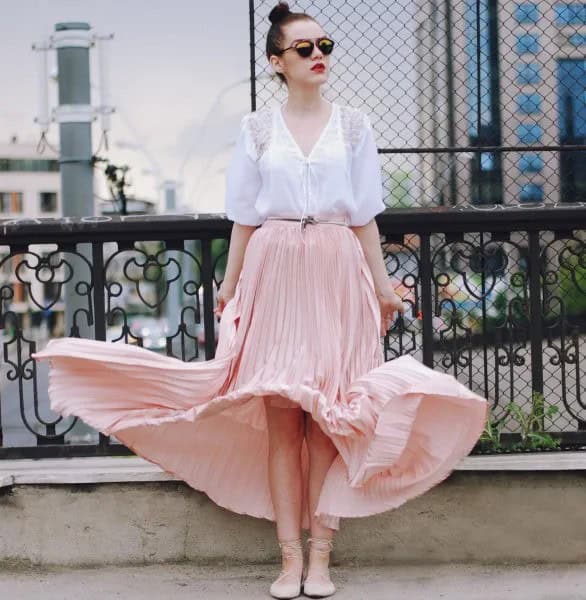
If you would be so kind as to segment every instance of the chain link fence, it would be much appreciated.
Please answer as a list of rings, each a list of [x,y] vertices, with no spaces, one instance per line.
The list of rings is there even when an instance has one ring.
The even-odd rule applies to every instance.
[[[442,205],[543,203],[586,202],[586,4],[573,2],[489,0],[397,0],[301,0],[289,3],[292,11],[309,13],[336,42],[329,79],[323,90],[325,98],[364,109],[371,117],[382,161],[388,207],[421,207]],[[255,0],[250,6],[252,40],[251,75],[253,80],[252,109],[286,97],[286,88],[274,78],[265,54],[268,14],[276,2],[272,0]]]
[[[301,0],[289,3],[291,10],[312,15],[336,44],[330,60],[330,76],[322,91],[328,100],[357,107],[370,115],[380,154],[388,210],[377,218],[388,272],[395,288],[412,310],[390,330],[384,340],[387,360],[410,352],[434,368],[449,372],[491,400],[493,417],[507,431],[517,431],[506,404],[514,401],[529,413],[537,405],[533,393],[540,392],[559,412],[544,427],[580,444],[586,430],[584,403],[586,300],[586,4],[577,2],[489,0]],[[264,52],[273,0],[250,0],[252,110],[286,99],[287,88],[277,80]],[[573,225],[559,226],[562,206],[576,209]],[[483,219],[465,220],[465,212],[482,212]],[[432,217],[445,212],[446,219],[441,226]],[[410,212],[421,219],[408,224]],[[542,211],[553,209],[549,222]]]

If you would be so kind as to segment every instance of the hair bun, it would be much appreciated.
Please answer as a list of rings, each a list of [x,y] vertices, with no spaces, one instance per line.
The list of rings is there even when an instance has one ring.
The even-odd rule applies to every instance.
[[[271,11],[268,18],[273,24],[279,22],[284,19],[287,15],[291,13],[289,6],[287,2],[279,2]]]

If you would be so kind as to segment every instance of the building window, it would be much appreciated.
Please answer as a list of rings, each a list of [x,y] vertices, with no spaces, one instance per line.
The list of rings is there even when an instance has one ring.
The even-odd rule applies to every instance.
[[[520,202],[538,202],[542,201],[544,197],[543,188],[542,184],[530,183],[525,184],[521,185],[520,192]]]
[[[494,153],[489,153],[485,152],[480,154],[480,166],[481,170],[486,171],[490,171],[494,169],[495,165],[495,160]]]
[[[570,36],[569,39],[570,44],[577,47],[580,46],[586,45],[586,36],[585,34],[575,33]]]
[[[535,114],[541,112],[541,96],[536,93],[523,93],[517,95],[517,109],[519,113],[526,114]]]
[[[23,192],[0,192],[0,213],[23,213]]]
[[[59,162],[55,159],[15,159],[0,157],[0,172],[55,172],[59,171]]]
[[[498,17],[497,0],[465,0],[466,85],[468,139],[471,146],[485,145],[492,146],[500,146],[502,142],[500,124],[501,120],[499,98],[499,53],[497,29]],[[474,153],[469,162],[471,202],[475,204],[498,204],[503,202],[502,167],[502,153]]]
[[[520,156],[518,165],[521,172],[528,173],[535,173],[540,172],[543,167],[544,162],[542,157],[538,154],[534,153],[524,153]]]
[[[521,55],[522,54],[537,54],[539,50],[539,46],[538,35],[525,33],[523,34],[517,34],[516,39],[516,52]]]
[[[539,17],[538,8],[536,4],[532,3],[523,3],[521,4],[517,4],[515,10],[515,18],[518,23],[525,24],[537,23]]]
[[[572,3],[570,4],[558,4],[554,7],[555,13],[555,23],[558,25],[586,25],[586,4],[578,3]]]
[[[536,124],[521,124],[517,126],[517,134],[519,142],[528,144],[531,143],[537,143],[541,141],[542,129],[540,125]]]
[[[40,200],[40,212],[56,212],[57,208],[57,192],[40,192],[39,196]]]
[[[538,84],[541,80],[540,65],[536,63],[523,63],[517,65],[517,83],[522,84]]]
[[[586,145],[586,95],[584,91],[586,87],[586,59],[559,59],[557,66],[557,97],[559,132],[559,145]],[[586,151],[559,151],[560,165],[561,200],[567,202],[586,201]]]

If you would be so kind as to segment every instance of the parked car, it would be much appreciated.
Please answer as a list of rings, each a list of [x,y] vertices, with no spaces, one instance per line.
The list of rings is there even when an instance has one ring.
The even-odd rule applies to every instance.
[[[138,344],[137,338],[142,338],[142,347],[166,354],[166,337],[171,334],[166,319],[140,315],[128,317],[128,322],[131,335],[128,336],[128,344]],[[114,326],[108,327],[106,336],[108,340],[118,339],[121,335],[121,326]]]
[[[166,337],[171,334],[167,319],[161,318],[139,316],[132,319],[129,322],[130,331],[134,336],[142,338],[142,344],[144,348],[162,352],[166,352],[166,346],[167,342]]]

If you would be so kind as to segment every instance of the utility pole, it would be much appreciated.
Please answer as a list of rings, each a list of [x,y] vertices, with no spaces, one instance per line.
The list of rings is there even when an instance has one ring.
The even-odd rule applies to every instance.
[[[61,151],[60,168],[61,178],[62,204],[64,216],[83,216],[94,215],[91,121],[95,118],[90,96],[89,49],[92,43],[89,23],[56,23],[55,28],[54,40],[57,51],[58,75],[58,107],[56,111],[59,127]]]
[[[92,216],[94,212],[94,190],[92,156],[92,137],[91,124],[94,117],[90,94],[89,48],[93,44],[89,24],[81,22],[56,23],[53,41],[57,53],[58,75],[58,105],[55,111],[59,125],[60,153],[61,197],[63,216]],[[94,326],[88,322],[87,314],[88,302],[93,303],[93,294],[89,297],[80,295],[78,291],[89,289],[82,282],[89,283],[91,275],[92,253],[91,244],[77,244],[77,250],[86,260],[74,254],[66,256],[73,269],[72,279],[65,284],[64,294],[65,308],[65,334],[88,338],[94,337]]]

